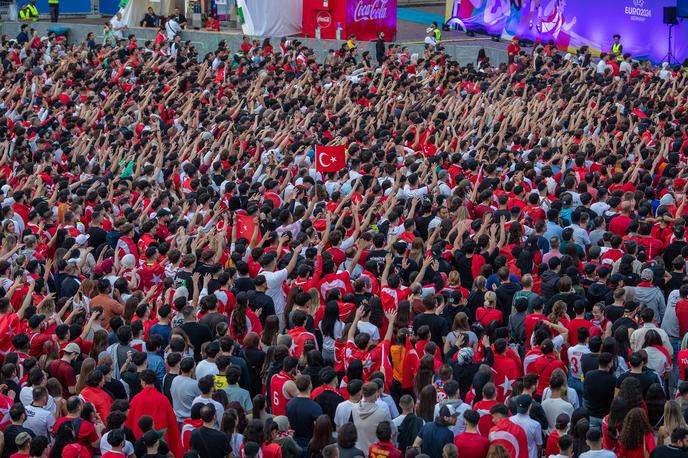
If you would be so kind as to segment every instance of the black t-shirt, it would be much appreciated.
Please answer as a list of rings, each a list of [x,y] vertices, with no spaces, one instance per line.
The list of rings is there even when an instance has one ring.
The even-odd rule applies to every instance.
[[[383,271],[386,261],[386,256],[388,252],[384,249],[376,249],[369,251],[368,255],[365,262],[371,261],[376,263],[378,272],[372,272],[380,275]]]
[[[147,448],[143,441],[143,436],[134,443],[134,448],[135,454],[137,458],[148,457],[162,457],[166,456],[169,452],[169,448],[167,444],[163,441],[159,441],[158,452],[157,454],[147,454]]]
[[[174,283],[176,288],[183,286],[187,288],[188,292],[188,297],[191,298],[193,297],[194,293],[193,273],[182,270],[176,274]]]
[[[181,328],[187,335],[194,348],[194,357],[197,362],[201,360],[201,348],[204,343],[209,342],[213,339],[212,334],[208,326],[195,322],[190,322],[182,324]]]
[[[171,386],[173,381],[179,374],[166,373],[163,379],[163,387],[162,385],[163,394],[172,402],[171,390]]]
[[[638,324],[631,318],[622,316],[612,323],[612,333],[615,333],[617,329],[621,327],[625,327],[628,329],[638,329]]]
[[[5,444],[4,448],[2,452],[2,458],[7,458],[18,451],[15,441],[16,438],[20,433],[25,432],[29,433],[32,438],[36,435],[29,429],[22,426],[16,425],[8,425],[3,432],[4,436]]]
[[[106,238],[107,232],[100,227],[89,227],[88,232],[89,237],[88,241],[88,245],[96,249],[101,245],[106,243]]]
[[[583,355],[581,359],[581,367],[584,375],[593,370],[598,369],[599,365],[599,354],[593,353],[589,353]]]
[[[679,448],[672,445],[666,445],[655,448],[650,454],[650,458],[688,458],[688,452],[684,451]]]
[[[642,387],[643,393],[643,397],[645,397],[649,388],[653,383],[657,383],[657,378],[649,373],[645,372],[639,373],[633,373],[629,371],[620,375],[617,380],[616,387],[620,388],[622,382],[627,378],[633,378],[637,379],[640,383]]]
[[[246,292],[255,290],[255,283],[254,279],[247,277],[240,277],[235,280],[234,284],[234,288],[235,292]]]
[[[336,392],[328,390],[326,390],[321,393],[313,400],[320,405],[322,409],[324,414],[328,415],[332,421],[333,426],[334,428],[334,418],[338,404],[344,401],[343,397]]]
[[[134,371],[127,370],[121,373],[121,379],[126,382],[130,389],[130,393],[131,399],[142,390],[142,388],[139,374]]]
[[[272,298],[263,292],[251,291],[247,293],[249,298],[249,305],[252,311],[256,312],[255,311],[259,309],[263,309],[259,317],[263,325],[265,320],[268,316],[273,315],[277,312],[275,312],[274,302]]]
[[[615,374],[597,369],[591,371],[585,375],[584,388],[584,399],[590,416],[598,418],[602,418],[607,415],[614,395],[616,384],[616,379]]]
[[[605,307],[604,312],[607,320],[615,324],[617,320],[618,320],[623,316],[624,312],[624,307],[612,304]]]
[[[322,409],[318,403],[308,398],[297,397],[289,400],[286,409],[286,416],[288,417],[290,425],[294,428],[294,439],[299,443],[306,442],[312,438],[313,434],[315,420],[323,413]]]
[[[203,426],[192,432],[190,442],[191,448],[199,453],[199,455],[205,458],[223,458],[233,451],[227,435],[217,430]]]
[[[444,318],[433,313],[422,313],[415,316],[413,322],[413,328],[416,333],[419,327],[425,325],[429,326],[431,335],[431,340],[438,345],[438,349],[441,351],[443,347],[443,339],[449,332],[449,327],[447,322]]]

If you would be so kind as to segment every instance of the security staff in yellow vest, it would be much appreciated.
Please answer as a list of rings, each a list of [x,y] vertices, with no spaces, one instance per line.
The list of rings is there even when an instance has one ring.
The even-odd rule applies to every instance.
[[[35,4],[35,0],[30,0],[30,2],[27,6],[28,11],[29,10],[32,22],[33,21],[37,21],[39,17],[39,13],[37,8]]]
[[[59,14],[59,0],[48,0],[49,5],[51,22],[58,22]]]
[[[19,12],[19,17],[20,21],[28,21],[31,19],[31,15],[29,10],[26,4],[23,4]]]
[[[621,43],[620,42],[620,35],[618,34],[614,34],[616,35],[613,35],[614,42],[611,49],[611,54],[615,54],[618,62],[622,62],[623,60],[623,47]]]
[[[431,28],[432,27],[433,28],[433,32],[434,38],[436,43],[439,43],[441,39],[441,31],[438,26],[437,22],[432,22]]]

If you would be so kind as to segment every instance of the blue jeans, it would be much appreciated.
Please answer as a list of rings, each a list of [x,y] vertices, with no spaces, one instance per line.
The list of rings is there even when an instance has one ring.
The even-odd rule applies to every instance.
[[[579,401],[582,406],[583,394],[583,383],[580,379],[569,376],[568,379],[568,387],[575,390],[578,396]]]
[[[675,339],[671,338],[669,339],[673,350],[673,355],[672,359],[673,361],[672,372],[673,384],[677,386],[680,378],[679,376],[678,369],[677,356],[680,349],[681,341],[680,339]]]

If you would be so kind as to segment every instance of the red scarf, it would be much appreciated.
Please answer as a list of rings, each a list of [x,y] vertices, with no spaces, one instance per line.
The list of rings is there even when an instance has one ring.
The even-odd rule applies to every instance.
[[[664,346],[660,345],[653,345],[649,347],[656,349],[659,351],[665,356],[670,368],[671,368],[672,364],[672,359],[668,351]]]

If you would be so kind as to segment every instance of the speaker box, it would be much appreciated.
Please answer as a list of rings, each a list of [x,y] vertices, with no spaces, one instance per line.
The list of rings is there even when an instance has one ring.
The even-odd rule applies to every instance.
[[[663,23],[669,25],[676,25],[678,24],[677,17],[677,7],[664,7],[663,10]]]
[[[678,0],[677,3],[677,16],[680,18],[688,18],[688,0]]]

